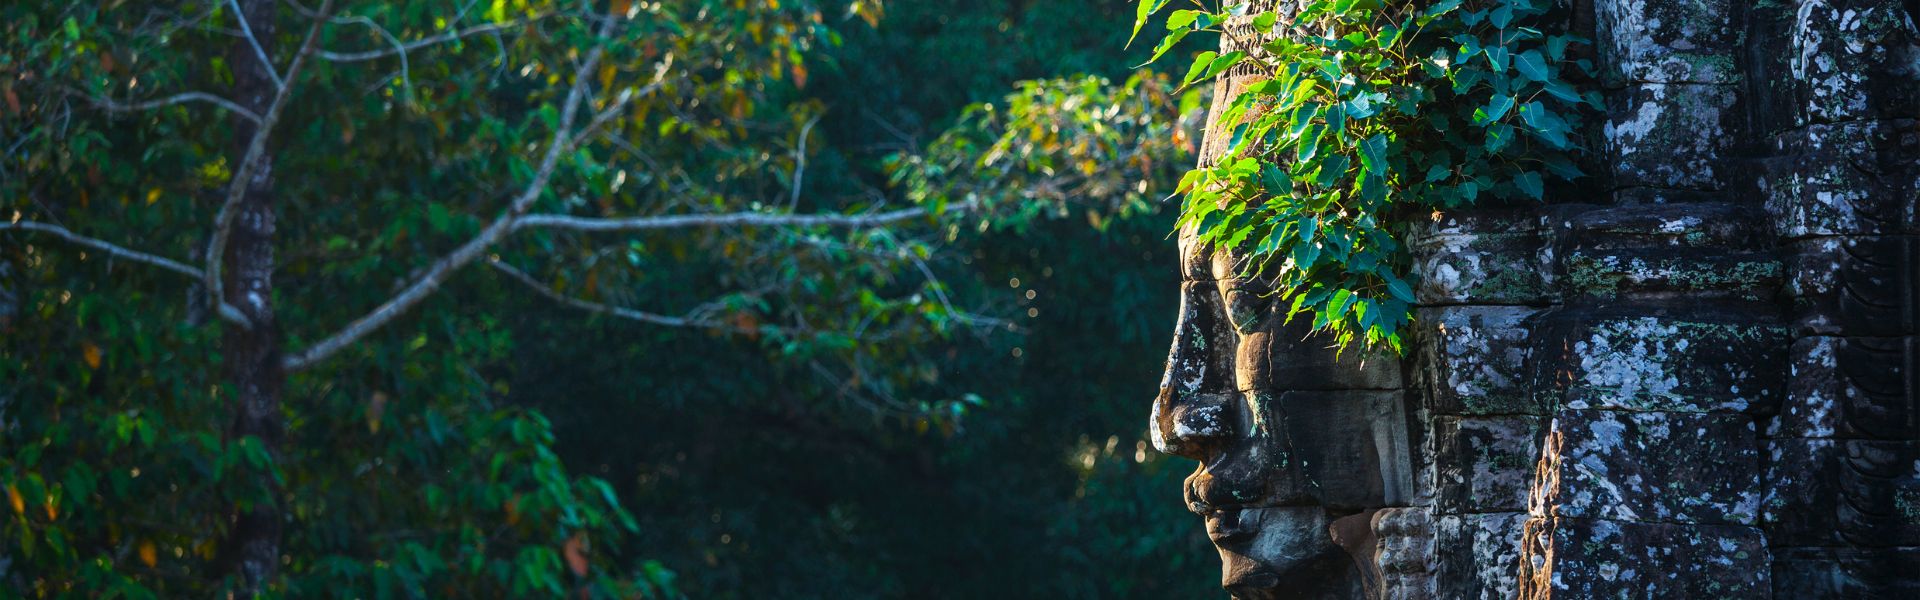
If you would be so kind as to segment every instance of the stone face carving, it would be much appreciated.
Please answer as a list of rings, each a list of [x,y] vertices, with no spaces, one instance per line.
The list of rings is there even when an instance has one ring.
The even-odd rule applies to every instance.
[[[1283,324],[1262,283],[1240,279],[1240,256],[1181,237],[1184,278],[1178,333],[1151,421],[1157,448],[1201,461],[1183,493],[1221,551],[1224,585],[1238,598],[1920,598],[1920,14],[1917,0],[1574,0],[1566,3],[1573,28],[1592,38],[1608,110],[1593,129],[1597,176],[1543,205],[1477,208],[1432,215],[1407,232],[1421,304],[1406,357],[1335,355],[1300,326]],[[1216,81],[1216,103],[1258,79],[1236,71]],[[1201,160],[1218,155],[1218,136],[1210,136]]]

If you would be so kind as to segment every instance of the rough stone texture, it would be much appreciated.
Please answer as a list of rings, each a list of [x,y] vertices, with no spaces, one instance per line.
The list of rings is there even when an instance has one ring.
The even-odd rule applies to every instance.
[[[1544,409],[1536,402],[1527,386],[1528,322],[1539,310],[1528,307],[1508,306],[1446,306],[1420,309],[1416,314],[1412,374],[1419,379],[1415,384],[1426,397],[1427,407],[1436,414],[1462,415],[1544,414]]]
[[[1920,334],[1920,274],[1914,267],[1920,264],[1920,236],[1849,236],[1816,238],[1795,243],[1794,272],[1789,289],[1795,311],[1796,334],[1887,337]]]
[[[1474,600],[1510,600],[1516,597],[1519,587],[1517,580],[1521,538],[1527,515],[1521,512],[1445,515],[1436,519],[1436,569],[1435,598]]]
[[[1531,477],[1545,423],[1544,417],[1527,416],[1466,417],[1438,416],[1432,420],[1435,460],[1435,510],[1450,514],[1525,510]]]
[[[1530,512],[1537,516],[1600,518],[1624,521],[1756,524],[1760,506],[1760,452],[1752,442],[1754,423],[1745,415],[1672,412],[1629,412],[1594,410],[1564,410],[1554,420],[1539,461],[1537,482],[1531,498]]]
[[[1434,524],[1431,512],[1423,508],[1391,508],[1378,511],[1371,517],[1371,524],[1378,541],[1375,561],[1381,573],[1381,587],[1375,597],[1385,600],[1424,600],[1435,597],[1436,573],[1434,535]]]
[[[1802,600],[1906,600],[1920,596],[1920,579],[1913,576],[1920,571],[1920,548],[1814,548],[1794,548],[1776,551],[1773,568],[1774,594],[1776,598]]]
[[[1781,439],[1771,443],[1772,466],[1769,478],[1773,485],[1765,504],[1767,530],[1773,542],[1778,545],[1863,547],[1920,546],[1920,442],[1899,441]]]
[[[1771,596],[1770,554],[1765,537],[1757,527],[1673,524],[1560,517],[1536,517],[1527,521],[1523,540],[1525,556],[1520,564],[1519,599],[1530,600],[1557,598],[1627,598],[1708,600],[1765,598]]]
[[[1913,118],[1812,125],[1773,135],[1774,157],[1766,160],[1758,189],[1783,236],[1883,235],[1920,233],[1920,139],[1920,133]]]
[[[1415,222],[1407,244],[1416,261],[1415,271],[1423,275],[1416,286],[1416,297],[1422,304],[1537,304],[1547,301],[1553,283],[1552,256],[1544,245],[1542,216],[1516,211],[1453,211]]]
[[[1603,132],[1606,151],[1612,165],[1616,185],[1715,190],[1725,186],[1729,174],[1723,160],[1732,150],[1736,133],[1731,130],[1741,120],[1736,114],[1736,87],[1726,85],[1645,83],[1631,85],[1628,92],[1614,95],[1609,104],[1609,117]]]
[[[1785,389],[1786,329],[1761,315],[1743,312],[1612,306],[1556,310],[1542,317],[1535,336],[1535,391],[1548,397],[1542,404],[1577,409],[1611,409],[1645,411],[1771,411]]]
[[[1792,378],[1786,400],[1778,418],[1770,425],[1768,433],[1772,437],[1895,440],[1920,440],[1920,338],[1913,336],[1886,338],[1821,336],[1797,339],[1793,345]]]

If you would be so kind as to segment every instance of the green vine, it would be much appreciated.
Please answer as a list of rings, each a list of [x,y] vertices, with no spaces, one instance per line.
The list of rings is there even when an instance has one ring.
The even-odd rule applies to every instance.
[[[1342,349],[1357,341],[1369,348],[1399,351],[1415,303],[1409,253],[1401,240],[1413,217],[1488,201],[1542,200],[1548,176],[1568,181],[1583,176],[1572,157],[1584,151],[1577,135],[1583,107],[1599,108],[1599,95],[1577,90],[1568,77],[1572,68],[1591,76],[1591,63],[1569,57],[1568,48],[1585,40],[1536,27],[1553,8],[1553,0],[1434,0],[1384,3],[1379,0],[1324,0],[1307,2],[1286,22],[1274,11],[1253,12],[1245,2],[1207,5],[1195,0],[1196,10],[1172,10],[1150,64],[1194,32],[1214,32],[1226,37],[1233,52],[1199,52],[1181,86],[1209,81],[1233,68],[1265,77],[1235,96],[1214,119],[1228,127],[1225,153],[1184,175],[1178,190],[1185,195],[1179,227],[1194,226],[1202,242],[1246,252],[1242,276],[1269,278],[1281,302],[1291,302],[1287,319],[1304,313]],[[1134,34],[1167,5],[1167,0],[1141,0]]]

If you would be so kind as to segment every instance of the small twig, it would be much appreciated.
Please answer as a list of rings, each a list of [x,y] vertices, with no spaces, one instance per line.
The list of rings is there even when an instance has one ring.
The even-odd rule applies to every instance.
[[[277,89],[284,89],[287,85],[285,80],[276,72],[271,61],[253,32],[247,17],[238,4],[236,0],[228,0],[229,7],[234,11],[241,30],[264,70],[275,84]]]
[[[190,102],[204,102],[213,104],[257,124],[262,119],[259,115],[230,100],[206,92],[187,92],[153,100],[128,104],[115,101],[109,98],[88,96],[72,88],[66,88],[67,93],[84,97],[94,104],[111,112],[135,112]]]
[[[324,50],[317,52],[317,56],[323,59],[336,62],[360,62],[373,60],[397,54],[403,54],[424,47],[456,40],[475,35],[493,33],[526,25],[552,15],[543,15],[506,23],[486,24],[453,31],[411,42],[401,43],[389,33],[381,31],[392,43],[391,47],[382,49],[357,52],[340,52]]]
[[[817,124],[822,115],[816,115],[807,121],[799,133],[798,140],[794,154],[795,166],[790,183],[790,195],[787,210],[792,211],[797,205],[802,189],[806,164],[806,154],[807,144],[811,129]]]
[[[525,273],[499,260],[493,260],[488,263],[496,269],[553,301],[576,308],[592,312],[659,325],[675,327],[697,327],[738,329],[723,323],[699,318],[677,317],[619,307],[586,300],[562,294]]]
[[[354,16],[332,19],[332,21],[349,24],[360,24],[372,29],[387,40],[395,48],[394,52],[400,59],[400,70],[404,93],[408,101],[412,101],[412,92],[408,56],[401,41],[389,31],[371,19],[363,16]],[[320,52],[323,59],[327,58],[325,50]]]
[[[747,212],[620,218],[595,218],[553,214],[528,215],[515,220],[513,229],[554,228],[596,232],[621,232],[660,229],[712,227],[838,227],[857,228],[879,226],[931,216],[933,212],[923,206],[880,213],[847,215],[843,214],[792,214]],[[967,212],[979,206],[973,200],[946,206],[946,213]]]

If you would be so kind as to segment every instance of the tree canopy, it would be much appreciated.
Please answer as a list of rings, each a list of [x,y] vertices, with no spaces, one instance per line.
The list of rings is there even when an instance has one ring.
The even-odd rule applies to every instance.
[[[1206,589],[1179,567],[1204,538],[1166,511],[1181,469],[1143,450],[1141,414],[1168,328],[1174,274],[1160,201],[1190,157],[1197,100],[1155,74],[1130,75],[1119,49],[1128,8],[1093,2],[986,2],[954,7],[831,1],[695,0],[663,2],[185,0],[174,2],[24,3],[0,8],[0,428],[0,479],[11,509],[0,529],[0,587],[25,595],[195,596],[223,590],[293,596],[969,596],[1000,584],[956,571],[1014,574],[1037,595],[1084,597]]]

